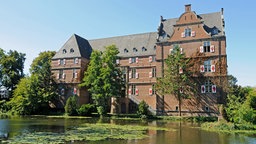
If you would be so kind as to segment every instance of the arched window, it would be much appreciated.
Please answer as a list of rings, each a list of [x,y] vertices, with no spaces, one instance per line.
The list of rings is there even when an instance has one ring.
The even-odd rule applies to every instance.
[[[129,52],[125,47],[124,52],[124,53],[128,53]]]
[[[143,52],[147,51],[147,50],[143,45],[142,50]]]
[[[67,53],[66,49],[63,49],[62,53],[63,51],[63,54]]]
[[[133,52],[137,52],[138,51],[134,46],[133,51]]]
[[[70,50],[70,53],[74,53],[74,49],[72,47]]]

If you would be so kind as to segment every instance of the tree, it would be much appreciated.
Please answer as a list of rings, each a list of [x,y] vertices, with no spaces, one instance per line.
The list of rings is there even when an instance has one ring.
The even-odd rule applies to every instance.
[[[105,47],[105,52],[103,53],[102,60],[103,61],[102,64],[103,64],[101,70],[101,77],[103,81],[103,88],[105,100],[106,101],[104,102],[109,102],[110,98],[113,97],[120,97],[122,94],[122,89],[124,86],[124,82],[122,77],[122,73],[116,62],[117,58],[117,55],[119,52],[115,45],[112,45]],[[108,105],[109,104],[105,103],[106,107],[103,107],[106,109]]]
[[[97,107],[97,109],[100,114],[104,114],[107,112],[108,104],[110,100],[111,97],[117,97],[121,96],[122,88],[124,85],[121,72],[120,69],[116,63],[117,58],[118,50],[115,45],[111,45],[107,47],[105,47],[105,50],[103,54],[100,52],[95,50],[92,52],[90,62],[87,70],[84,75],[83,83],[79,85],[82,86],[87,86]]]
[[[101,76],[100,78],[101,73],[102,61],[102,54],[100,51],[94,50],[93,51],[90,58],[90,62],[88,66],[87,71],[85,71],[83,81],[80,85],[81,87],[85,86],[89,88],[88,89],[91,95],[93,100],[97,107],[99,107],[104,101],[103,96],[104,98],[103,91],[103,82]]]
[[[17,86],[17,87],[14,92],[14,96],[11,99],[7,104],[11,109],[12,112],[19,115],[26,115],[31,114],[32,108],[28,106],[31,105],[32,100],[30,100],[31,93],[30,90],[32,90],[30,86],[31,86],[31,81],[29,77],[25,77],[23,78],[22,78]]]
[[[143,101],[140,102],[138,106],[138,109],[137,114],[142,118],[143,117],[147,117],[149,114],[148,109],[149,107],[147,103],[143,100]]]
[[[23,69],[24,67],[25,58],[25,54],[23,53],[18,53],[20,52],[10,50],[8,53],[5,53],[1,48],[0,50],[0,67],[1,71],[0,76],[1,84],[5,86],[10,91],[10,95],[12,95],[13,92],[20,80],[20,79],[24,77]]]
[[[31,76],[26,77],[22,79],[21,80],[17,86],[17,88],[15,89],[13,97],[8,104],[12,109],[12,111],[20,115],[39,114],[47,113],[50,109],[49,104],[57,96],[57,91],[56,93],[57,86],[53,79],[50,68],[51,60],[55,52],[53,52],[47,51],[49,52],[44,52],[40,53],[38,57],[33,60],[30,71],[31,71]]]
[[[172,52],[165,61],[164,77],[158,78],[156,86],[157,92],[162,95],[166,94],[175,96],[179,103],[179,114],[181,117],[181,107],[182,99],[188,98],[191,93],[195,92],[195,84],[191,75],[190,68],[191,70],[192,64],[190,63],[190,59],[186,58],[184,54],[180,52],[180,47],[176,46],[175,47],[172,51]]]
[[[70,116],[73,116],[78,115],[77,108],[78,110],[77,97],[78,96],[74,95],[70,97],[67,99],[67,101],[65,107],[65,113]]]
[[[225,119],[232,122],[240,124],[243,123],[256,123],[255,117],[256,115],[255,108],[256,110],[256,92],[255,88],[247,87],[243,87],[237,84],[237,78],[231,75],[228,76],[229,81],[227,82],[229,82],[228,86],[229,86],[227,98],[227,103],[224,110],[226,115]]]
[[[57,90],[56,92],[57,86],[57,85],[55,81],[54,80],[51,70],[51,60],[53,56],[54,56],[56,52],[52,51],[44,51],[46,52],[41,52],[38,57],[34,59],[31,65],[30,72],[30,73],[38,78],[37,88],[38,96],[39,94],[42,99],[42,102],[48,105],[47,103],[48,103],[55,100],[55,99],[58,95]]]

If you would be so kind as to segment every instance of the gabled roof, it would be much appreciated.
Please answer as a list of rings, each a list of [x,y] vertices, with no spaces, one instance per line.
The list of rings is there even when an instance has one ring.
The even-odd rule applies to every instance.
[[[55,55],[52,59],[67,58],[78,58],[82,57],[88,59],[90,59],[90,54],[91,56],[92,49],[90,45],[87,40],[75,34],[73,34],[69,39]],[[72,48],[73,50],[73,51],[71,50]]]
[[[150,32],[148,33],[138,34],[122,36],[106,38],[92,40],[88,40],[93,49],[104,51],[104,47],[110,45],[115,44],[119,50],[119,56],[124,57],[139,56],[154,55],[157,53],[154,49],[154,47],[157,41],[156,42],[157,36],[157,32]],[[204,14],[198,15],[204,23],[204,27],[207,32],[210,33],[215,28],[217,28],[219,33],[218,33],[213,36],[223,36],[225,35],[223,25],[222,16],[221,12],[216,12],[214,13]],[[178,18],[171,18],[173,19],[168,19],[163,23],[164,25],[163,30],[171,37],[174,31],[174,25],[175,25]],[[163,38],[165,39],[160,39],[160,41],[167,41],[168,37]],[[142,51],[142,47],[146,47],[147,51]],[[137,48],[138,52],[133,52],[133,48]],[[125,54],[125,49],[129,51]]]

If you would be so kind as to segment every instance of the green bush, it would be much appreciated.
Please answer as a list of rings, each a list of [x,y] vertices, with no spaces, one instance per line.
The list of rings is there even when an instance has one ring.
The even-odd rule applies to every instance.
[[[138,108],[137,114],[141,116],[140,117],[144,118],[148,116],[149,114],[148,109],[149,107],[147,103],[143,100],[143,101],[140,102]]]
[[[105,111],[103,106],[98,106],[97,109],[98,114],[101,116],[105,115]]]
[[[77,110],[78,114],[78,115],[82,116],[86,116],[91,115],[92,111],[93,113],[94,105],[90,104],[84,104]]]
[[[77,110],[78,106],[77,101],[77,96],[73,95],[75,96],[70,96],[67,101],[65,107],[65,113],[69,116],[73,116],[78,115]]]
[[[201,126],[203,129],[217,131],[231,131],[235,130],[235,125],[233,123],[221,122],[206,122],[201,125]]]

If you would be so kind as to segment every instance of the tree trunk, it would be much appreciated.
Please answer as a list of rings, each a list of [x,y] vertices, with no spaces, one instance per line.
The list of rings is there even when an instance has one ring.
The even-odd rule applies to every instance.
[[[110,113],[113,114],[118,114],[119,110],[118,112],[118,108],[117,99],[115,97],[111,97],[111,109]]]
[[[179,102],[179,116],[181,116],[181,100],[180,95],[178,100]]]

